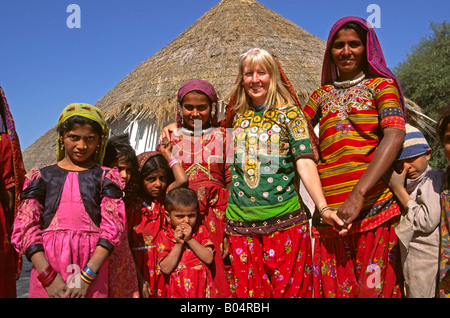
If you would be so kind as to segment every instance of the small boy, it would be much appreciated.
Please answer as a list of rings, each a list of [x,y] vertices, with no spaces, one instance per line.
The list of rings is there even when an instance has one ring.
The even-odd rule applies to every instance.
[[[442,171],[435,171],[427,164],[431,157],[431,149],[422,133],[416,128],[406,123],[406,134],[403,146],[393,166],[393,171],[389,181],[389,186],[395,195],[402,209],[401,220],[395,230],[400,243],[401,254],[405,284],[405,295],[409,298],[432,298],[436,296],[439,267],[439,251],[440,239],[439,228],[441,208],[440,203],[440,191],[444,179]]]
[[[217,297],[217,290],[214,284],[210,268],[214,259],[214,246],[205,227],[198,221],[199,215],[198,200],[197,193],[192,189],[183,187],[179,187],[171,190],[166,194],[164,204],[166,215],[167,227],[159,233],[156,242],[158,249],[158,260],[162,273],[166,275],[167,289],[167,298],[213,298]]]

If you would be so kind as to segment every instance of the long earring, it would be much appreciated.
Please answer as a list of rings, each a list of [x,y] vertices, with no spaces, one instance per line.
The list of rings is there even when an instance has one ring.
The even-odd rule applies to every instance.
[[[181,127],[184,127],[184,120],[182,111],[182,107],[180,103],[178,101],[177,106],[177,111],[180,117],[180,121]]]
[[[213,117],[214,117],[216,113],[216,109],[217,105],[216,103],[212,103],[211,108],[211,112],[210,116]]]

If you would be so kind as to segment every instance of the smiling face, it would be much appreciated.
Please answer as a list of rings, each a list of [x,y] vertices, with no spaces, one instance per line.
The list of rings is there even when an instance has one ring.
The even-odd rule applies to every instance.
[[[93,157],[100,143],[100,137],[97,132],[95,132],[91,125],[87,124],[79,125],[81,124],[75,124],[72,129],[64,133],[62,137],[60,137],[66,151],[66,155],[63,160],[65,164],[71,164],[75,166],[89,166],[95,164]]]
[[[201,121],[203,129],[208,128],[210,121],[211,107],[209,98],[204,94],[193,91],[184,96],[182,103],[182,114],[185,127],[194,131],[195,121]]]
[[[334,41],[331,47],[331,56],[334,63],[339,71],[339,80],[352,80],[362,75],[363,68],[363,64],[365,57],[365,48],[356,31],[352,29],[342,29],[337,33]]]
[[[271,77],[269,73],[265,67],[258,63],[256,63],[252,66],[247,63],[243,67],[243,86],[246,92],[251,99],[254,106],[265,106],[267,99],[269,89],[270,85]]]

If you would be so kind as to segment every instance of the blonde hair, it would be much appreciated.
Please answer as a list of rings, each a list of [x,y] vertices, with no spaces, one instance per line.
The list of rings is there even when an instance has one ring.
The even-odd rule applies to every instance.
[[[288,89],[281,79],[281,75],[276,60],[270,53],[263,49],[258,48],[254,48],[241,55],[239,65],[238,78],[230,94],[232,98],[234,95],[234,102],[232,106],[235,108],[236,112],[242,114],[249,109],[253,102],[246,92],[243,85],[243,74],[245,66],[250,66],[252,69],[256,64],[266,69],[270,76],[270,83],[265,104],[269,106],[268,108],[271,109],[278,108],[285,105],[295,105],[294,101]]]

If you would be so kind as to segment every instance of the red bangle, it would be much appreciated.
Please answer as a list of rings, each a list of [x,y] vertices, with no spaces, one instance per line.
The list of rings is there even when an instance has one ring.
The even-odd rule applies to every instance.
[[[42,271],[37,277],[43,286],[44,287],[46,287],[50,286],[52,282],[53,282],[57,275],[56,271],[50,265]]]

